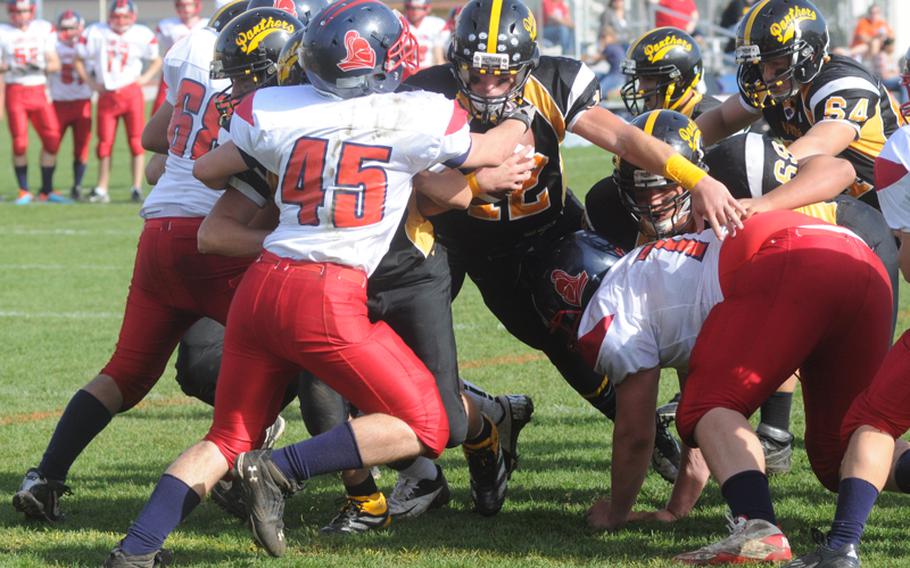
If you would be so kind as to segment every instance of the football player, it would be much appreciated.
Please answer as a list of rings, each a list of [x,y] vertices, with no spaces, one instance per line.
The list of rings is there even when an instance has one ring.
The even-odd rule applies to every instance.
[[[413,175],[437,164],[472,167],[501,163],[530,124],[527,114],[483,135],[470,134],[465,113],[450,99],[430,93],[393,93],[406,70],[416,67],[414,41],[403,19],[378,1],[342,0],[320,13],[304,34],[303,62],[310,85],[261,89],[239,101],[228,124],[232,140],[196,161],[193,173],[212,187],[222,187],[233,174],[247,170],[252,159],[280,175],[275,199],[282,211],[278,227],[263,240],[264,250],[240,283],[228,322],[213,425],[205,439],[182,454],[161,478],[149,502],[109,558],[125,565],[151,566],[167,535],[230,468],[241,485],[255,539],[273,556],[286,551],[283,519],[284,499],[311,476],[442,452],[448,437],[448,424],[432,375],[387,325],[367,320],[366,280],[384,255],[407,206]],[[312,369],[365,414],[306,441],[273,452],[251,451],[279,410],[275,392],[295,377],[299,368]],[[444,201],[465,193],[460,183],[434,197]]]
[[[108,9],[108,22],[91,25],[78,45],[75,67],[81,79],[98,95],[97,125],[99,170],[98,183],[89,196],[91,202],[106,203],[110,201],[108,190],[111,167],[111,156],[118,118],[123,118],[131,154],[132,187],[130,191],[132,201],[142,201],[141,185],[144,166],[144,152],[140,140],[145,121],[143,89],[161,69],[162,61],[159,55],[157,38],[148,27],[136,23],[137,9],[133,0],[111,0]],[[149,63],[143,73],[143,61]]]
[[[620,67],[628,79],[619,92],[627,110],[635,117],[649,110],[662,109],[673,110],[694,118],[720,105],[722,101],[711,95],[705,96],[697,90],[703,76],[703,62],[699,45],[689,34],[677,28],[663,27],[648,31],[637,39],[629,48]]]
[[[174,5],[177,17],[170,17],[160,20],[155,31],[162,57],[176,42],[190,34],[194,30],[206,26],[206,22],[201,16],[202,7],[201,0],[175,0]],[[166,88],[162,75],[152,108],[153,115],[164,101],[166,97]]]
[[[58,15],[56,51],[61,65],[59,73],[49,73],[48,78],[51,97],[60,128],[61,140],[67,128],[71,128],[73,135],[73,174],[74,182],[70,194],[71,200],[79,200],[81,196],[81,186],[87,162],[91,132],[91,88],[83,82],[75,70],[76,44],[84,31],[84,20],[79,13],[72,10],[67,10]]]
[[[498,168],[469,172],[468,179],[474,191],[497,191],[499,196],[474,203],[467,212],[455,211],[434,217],[432,221],[441,242],[448,248],[453,281],[453,293],[457,295],[466,274],[478,285],[487,306],[516,338],[544,352],[575,390],[609,418],[613,415],[612,388],[604,376],[594,373],[563,345],[551,338],[534,314],[529,286],[521,267],[523,262],[560,236],[581,227],[582,207],[565,185],[559,147],[567,132],[573,132],[610,151],[637,158],[655,171],[664,171],[670,162],[698,169],[666,147],[599,106],[599,87],[593,72],[577,60],[539,55],[536,17],[521,0],[482,0],[466,5],[459,16],[448,52],[449,63],[422,71],[407,81],[413,86],[457,97],[472,115],[472,128],[479,132],[497,123],[506,109],[524,100],[538,108],[526,145],[534,147],[532,176],[527,181],[515,183],[513,173],[524,157],[519,153]],[[738,204],[713,178],[685,179],[686,186],[700,185],[694,192],[710,191],[715,204],[727,209],[721,224],[736,221]],[[672,465],[663,472],[672,479]]]
[[[112,358],[100,373],[72,397],[59,421],[38,467],[29,470],[13,500],[15,508],[30,518],[54,522],[62,519],[58,500],[69,489],[64,485],[70,468],[84,448],[105,428],[115,414],[132,409],[156,383],[182,333],[204,314],[224,323],[234,288],[230,281],[241,275],[252,260],[199,254],[195,237],[202,220],[216,200],[218,195],[191,177],[193,161],[212,148],[218,114],[211,101],[227,84],[209,79],[209,64],[217,30],[206,28],[185,39],[169,54],[164,76],[174,87],[156,117],[169,107],[176,109],[170,122],[156,135],[149,133],[150,148],[159,152],[162,141],[168,154],[166,170],[141,210],[145,222],[139,245],[120,336]],[[217,12],[210,25],[225,25],[225,15],[238,14],[246,5],[239,0]]]
[[[444,30],[446,23],[442,18],[431,15],[431,0],[405,0],[404,5],[405,15],[418,42],[419,54],[419,68],[423,69],[445,62],[445,42],[447,35]]]
[[[28,124],[29,120],[41,138],[42,148],[40,159],[42,183],[40,197],[42,201],[65,202],[65,198],[53,191],[53,177],[59,145],[60,131],[56,115],[46,92],[46,74],[61,70],[55,47],[56,36],[49,22],[35,18],[36,4],[34,0],[7,0],[6,5],[11,25],[0,24],[0,71],[3,75],[5,84],[4,97],[6,114],[13,143],[12,148],[14,169],[19,191],[15,202],[20,205],[30,203],[34,197],[29,191],[27,170]]]
[[[707,147],[764,116],[772,135],[787,142],[789,151],[798,159],[820,154],[842,157],[850,161],[856,171],[856,180],[848,192],[877,207],[876,193],[873,189],[873,162],[887,139],[903,122],[897,104],[878,79],[862,65],[847,57],[828,54],[829,34],[823,14],[809,0],[769,0],[756,3],[742,20],[737,30],[736,60],[739,65],[737,76],[739,95],[728,98],[721,106],[698,117],[697,121]]]
[[[790,545],[777,524],[763,467],[762,448],[747,419],[780,384],[799,369],[806,414],[806,450],[814,472],[824,486],[834,491],[846,446],[841,437],[841,425],[852,401],[870,384],[889,347],[892,315],[890,281],[881,263],[868,246],[851,231],[795,212],[781,210],[752,215],[743,229],[721,241],[711,232],[687,233],[638,247],[620,258],[612,244],[590,232],[586,237],[568,237],[546,261],[534,301],[552,330],[576,347],[588,364],[615,380],[619,413],[614,430],[610,497],[597,502],[588,513],[603,529],[614,530],[643,517],[671,522],[686,511],[666,510],[651,514],[631,514],[646,472],[654,431],[653,418],[661,367],[688,368],[676,421],[686,447],[698,448],[732,512],[730,536],[717,543],[674,558],[689,565],[778,561],[791,559]],[[708,475],[688,451],[672,494],[676,502],[694,504]],[[581,248],[595,248],[601,264],[585,265]]]

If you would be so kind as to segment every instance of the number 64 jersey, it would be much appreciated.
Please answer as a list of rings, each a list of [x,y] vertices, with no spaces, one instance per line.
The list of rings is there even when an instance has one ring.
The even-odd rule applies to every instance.
[[[471,144],[466,112],[452,100],[438,94],[423,92],[377,94],[344,100],[328,99],[309,85],[264,88],[245,98],[235,109],[230,125],[231,138],[248,162],[254,160],[280,177],[275,196],[280,212],[279,226],[264,240],[265,249],[281,257],[317,262],[329,262],[351,266],[372,274],[388,248],[410,198],[412,176],[439,163],[458,168],[467,157]]]

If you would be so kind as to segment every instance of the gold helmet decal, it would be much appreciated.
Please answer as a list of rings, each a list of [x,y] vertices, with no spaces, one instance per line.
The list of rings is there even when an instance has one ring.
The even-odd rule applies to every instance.
[[[267,36],[271,34],[282,30],[292,34],[295,30],[294,24],[284,20],[277,20],[272,17],[267,18],[263,17],[258,24],[247,30],[238,34],[235,41],[244,53],[248,54],[252,53]]]
[[[696,124],[696,123],[690,120],[687,126],[679,130],[680,138],[685,141],[693,153],[697,153],[699,149],[701,134],[700,130]]]
[[[813,21],[817,19],[817,14],[813,9],[796,6],[792,6],[783,18],[770,26],[770,33],[782,44],[787,44],[793,37],[798,29],[798,23],[801,21]]]
[[[524,29],[528,32],[532,41],[536,40],[537,34],[537,28],[536,21],[532,13],[528,11],[528,15],[522,21]]]
[[[692,44],[688,41],[675,35],[669,35],[658,42],[645,46],[644,51],[645,55],[651,64],[661,61],[672,50],[677,47],[682,47],[686,52],[691,52],[693,48]]]

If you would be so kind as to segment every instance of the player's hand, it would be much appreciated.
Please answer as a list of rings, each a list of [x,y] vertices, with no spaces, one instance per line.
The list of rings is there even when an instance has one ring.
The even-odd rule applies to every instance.
[[[609,497],[602,497],[596,501],[588,510],[586,514],[586,518],[588,526],[596,530],[615,531],[623,527],[627,523],[627,518],[617,519],[611,512],[611,503]]]
[[[745,208],[734,198],[723,184],[710,176],[704,176],[691,191],[692,197],[692,209],[697,231],[702,231],[705,227],[706,219],[719,240],[723,238],[723,230],[724,226],[731,234],[743,227],[741,219],[746,213]]]
[[[475,177],[483,195],[491,197],[494,201],[504,197],[513,191],[520,190],[526,181],[530,178],[535,166],[533,155],[529,156],[526,148],[522,148],[511,156],[500,166],[489,168],[481,168],[475,172]]]
[[[746,215],[742,218],[747,219],[756,214],[773,210],[774,208],[769,202],[768,200],[763,197],[756,198],[748,198],[740,199],[739,202],[746,210]]]
[[[659,509],[661,510],[645,511],[634,511],[629,514],[629,523],[642,522],[651,522],[672,523],[677,521],[678,517],[673,513],[667,509]]]

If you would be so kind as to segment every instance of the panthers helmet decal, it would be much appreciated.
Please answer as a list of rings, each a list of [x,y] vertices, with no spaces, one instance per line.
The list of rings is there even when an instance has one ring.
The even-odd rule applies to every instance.
[[[691,36],[683,31],[672,27],[661,27],[648,32],[633,43],[621,65],[623,73],[629,77],[621,89],[621,97],[626,107],[634,117],[648,110],[646,104],[649,99],[656,100],[656,109],[681,110],[680,107],[691,99],[690,95],[697,95],[697,86],[702,77],[703,71],[702,55],[699,46]],[[643,78],[653,79],[655,85],[647,90],[640,85]]]
[[[215,54],[211,64],[211,78],[216,79],[227,79],[250,78],[257,87],[269,84],[277,80],[278,60],[282,49],[296,31],[302,28],[302,24],[295,18],[286,12],[275,8],[259,8],[244,12],[226,24],[219,35],[215,47]]]

